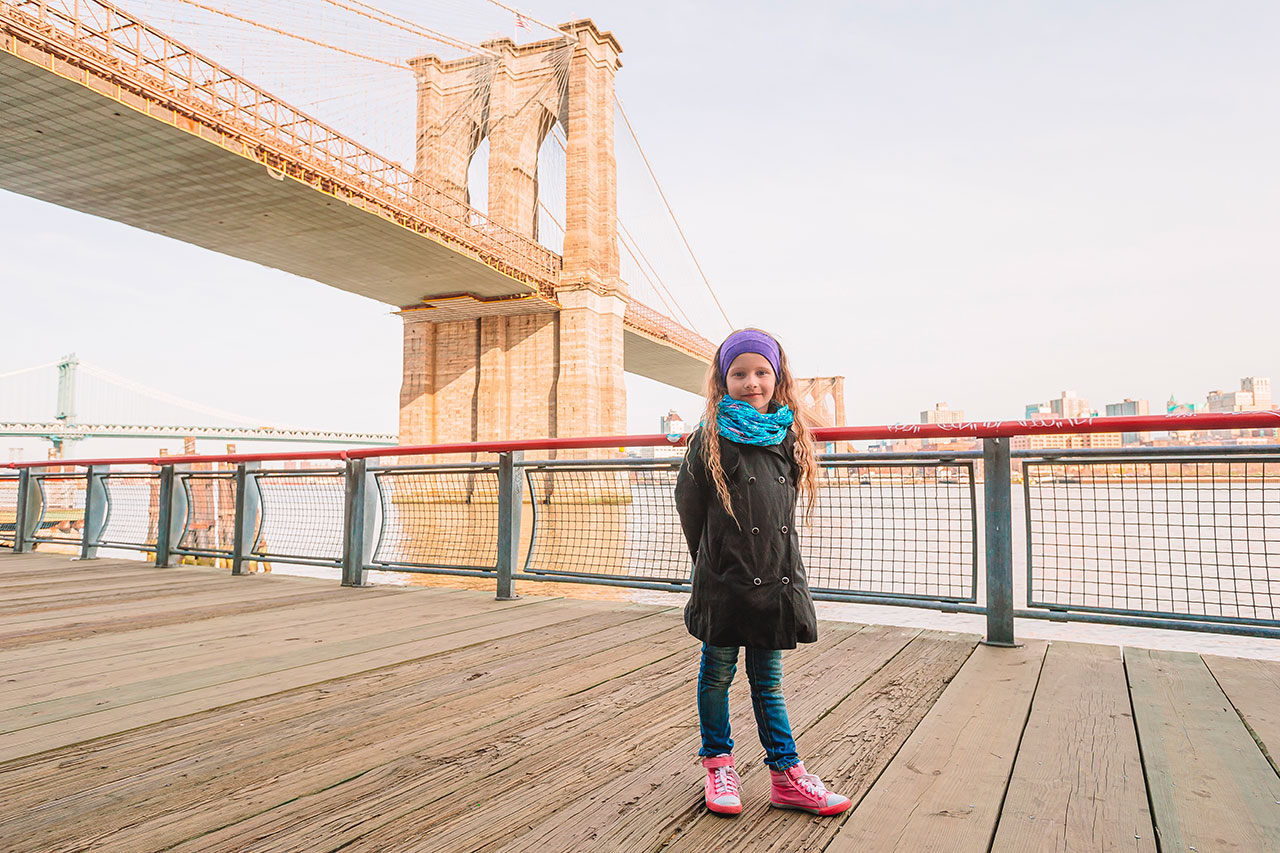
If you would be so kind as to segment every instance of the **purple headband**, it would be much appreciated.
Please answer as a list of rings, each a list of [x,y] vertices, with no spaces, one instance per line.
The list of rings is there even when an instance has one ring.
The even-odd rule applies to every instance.
[[[772,337],[762,332],[748,329],[734,332],[722,344],[720,350],[719,366],[722,377],[726,378],[730,366],[739,355],[746,353],[754,353],[764,356],[769,362],[774,371],[775,377],[780,377],[780,347]]]

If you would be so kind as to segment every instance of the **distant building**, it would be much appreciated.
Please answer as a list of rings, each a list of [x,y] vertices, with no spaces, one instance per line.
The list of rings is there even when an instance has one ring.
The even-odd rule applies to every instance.
[[[1063,391],[1059,397],[1045,402],[1028,404],[1025,408],[1025,419],[1068,418],[1083,418],[1090,417],[1092,413],[1089,407],[1088,401],[1077,396],[1074,391]]]
[[[1118,403],[1106,404],[1105,410],[1108,417],[1132,416],[1144,416],[1149,414],[1149,401],[1126,398],[1123,402]]]
[[[1062,418],[1082,418],[1091,416],[1091,411],[1087,400],[1078,397],[1074,391],[1063,391],[1060,397],[1049,401],[1049,406],[1055,415]]]
[[[660,432],[666,435],[682,434],[687,431],[685,420],[673,409],[664,416],[660,417]],[[651,455],[655,458],[666,458],[680,456],[685,452],[685,447],[663,446],[656,446],[651,449]]]
[[[686,427],[684,419],[673,409],[664,416],[660,417],[660,432],[669,435],[673,433],[682,433],[686,432]]]
[[[1246,377],[1241,380],[1241,390],[1252,393],[1254,410],[1266,411],[1272,408],[1272,397],[1269,377]]]
[[[1013,451],[1057,449],[1114,448],[1122,445],[1122,435],[1118,433],[1103,433],[1075,434],[1055,433],[1057,434],[1016,435],[1012,437],[1010,446]]]
[[[932,410],[928,410],[920,412],[920,423],[925,424],[936,424],[963,423],[965,419],[964,411],[950,409],[946,402],[936,403]]]
[[[1254,405],[1254,398],[1251,391],[1231,391],[1213,390],[1207,394],[1206,409],[1210,412],[1231,412],[1252,410]]]
[[[1105,410],[1108,417],[1121,417],[1144,416],[1149,415],[1149,401],[1126,398],[1121,403],[1106,404]],[[1121,442],[1126,445],[1149,441],[1152,433],[1147,432],[1141,433],[1131,432],[1121,434]]]
[[[1195,413],[1197,409],[1195,404],[1184,404],[1177,401],[1175,396],[1172,393],[1166,404],[1166,414],[1184,414]]]

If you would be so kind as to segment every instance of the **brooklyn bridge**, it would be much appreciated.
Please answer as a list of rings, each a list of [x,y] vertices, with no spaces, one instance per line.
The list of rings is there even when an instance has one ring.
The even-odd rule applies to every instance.
[[[414,83],[400,112],[414,111],[412,166],[403,165],[227,67],[233,60],[206,55],[106,0],[22,0],[0,4],[0,187],[309,278],[395,306],[403,319],[404,351],[399,433],[402,443],[617,434],[625,431],[624,370],[697,393],[713,345],[694,329],[678,298],[618,217],[615,118],[631,126],[614,92],[622,48],[617,38],[588,19],[550,27],[522,43],[506,37],[472,43],[361,4],[331,3],[367,25],[407,34],[440,50],[402,58],[359,53],[360,44],[327,43],[222,10],[189,3],[214,21],[228,17],[255,33],[267,28],[278,43],[304,41],[320,53],[357,57]],[[822,378],[805,384],[819,424],[843,424],[840,379]],[[487,148],[486,213],[473,207],[468,175],[481,148]],[[562,157],[563,173],[549,180],[542,173],[548,147]],[[620,245],[633,271],[624,279]]]

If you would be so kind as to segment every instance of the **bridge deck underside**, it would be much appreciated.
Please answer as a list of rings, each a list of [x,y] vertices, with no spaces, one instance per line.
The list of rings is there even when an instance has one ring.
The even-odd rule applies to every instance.
[[[440,302],[441,320],[468,319],[488,313],[527,313],[557,310],[529,286],[458,250],[290,178],[276,181],[260,163],[136,110],[71,80],[0,50],[0,189],[8,190],[308,278],[397,307],[448,295],[469,294],[479,299],[525,297],[495,304],[466,299]],[[706,363],[642,331],[625,329],[625,370],[696,392]],[[175,275],[199,275],[198,271],[175,271]]]
[[[465,851],[945,850],[1156,849],[1156,828],[1164,849],[1280,849],[1280,781],[1266,756],[1280,748],[1280,663],[1033,640],[1014,650],[980,646],[968,635],[824,622],[819,642],[785,653],[790,718],[808,766],[855,800],[854,810],[831,820],[768,808],[768,775],[754,734],[745,676],[730,691],[746,810],[739,820],[716,818],[703,810],[694,693],[698,648],[674,608],[536,597],[498,603],[489,588],[340,588],[336,582],[262,574],[238,578],[212,568],[153,569],[136,562],[105,559],[82,563],[39,552],[0,558],[0,788],[0,846],[12,852],[66,849],[216,851],[338,850]]]

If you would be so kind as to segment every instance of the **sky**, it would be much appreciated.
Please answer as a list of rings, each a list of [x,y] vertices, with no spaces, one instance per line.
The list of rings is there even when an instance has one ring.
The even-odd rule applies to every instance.
[[[1098,409],[1127,397],[1202,401],[1210,389],[1234,389],[1245,375],[1280,377],[1277,322],[1280,317],[1280,112],[1279,5],[1259,2],[874,2],[776,3],[540,2],[528,11],[551,23],[589,17],[616,35],[625,50],[616,86],[689,239],[735,326],[762,326],[778,336],[800,375],[844,375],[849,424],[909,422],[942,400],[975,419],[1020,418],[1025,405],[1072,389]],[[0,373],[75,353],[85,361],[200,403],[287,425],[380,432],[396,431],[402,326],[390,307],[293,276],[12,194],[0,194]],[[701,406],[693,395],[628,376],[628,431],[651,434],[669,407],[692,419]],[[703,313],[700,331],[718,341],[727,327]]]

